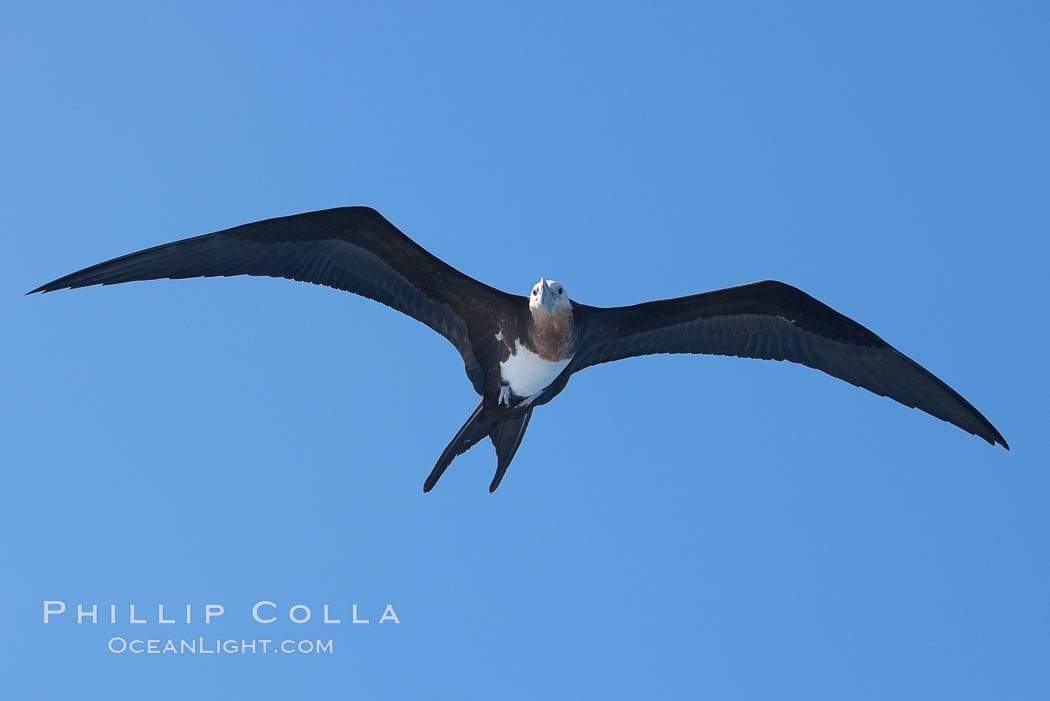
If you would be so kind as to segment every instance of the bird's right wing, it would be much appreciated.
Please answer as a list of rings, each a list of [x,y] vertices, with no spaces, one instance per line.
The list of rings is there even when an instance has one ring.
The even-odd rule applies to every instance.
[[[374,210],[367,207],[344,207],[264,220],[143,250],[86,268],[36,288],[31,293],[144,280],[246,275],[277,277],[323,285],[361,295],[391,307],[429,326],[450,341],[461,352],[469,379],[480,394],[484,383],[484,372],[475,355],[468,327],[480,328],[497,333],[496,311],[520,298],[488,286],[456,270],[415,243]]]
[[[790,361],[802,364],[939,418],[988,441],[1008,448],[1006,441],[985,417],[949,386],[866,328],[796,288],[776,281],[765,281],[692,296],[614,308],[598,308],[578,305],[586,321],[584,341],[573,363],[573,371],[623,358],[664,353],[695,353]]]

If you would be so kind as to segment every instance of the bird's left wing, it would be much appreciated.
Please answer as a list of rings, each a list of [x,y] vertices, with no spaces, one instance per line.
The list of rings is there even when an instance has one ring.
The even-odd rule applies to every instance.
[[[766,281],[697,295],[615,308],[596,308],[578,304],[586,325],[581,346],[573,362],[573,371],[623,358],[664,353],[695,353],[790,361],[802,364],[940,418],[990,442],[1008,447],[1002,436],[982,414],[946,384],[866,328],[796,288],[776,281]]]
[[[471,384],[481,393],[485,375],[473,352],[469,328],[478,325],[487,328],[494,325],[493,312],[517,298],[462,274],[415,243],[374,210],[367,207],[344,207],[264,220],[143,250],[86,268],[36,288],[31,293],[144,280],[246,275],[275,277],[313,283],[351,292],[378,301],[422,322],[449,340],[461,352]]]

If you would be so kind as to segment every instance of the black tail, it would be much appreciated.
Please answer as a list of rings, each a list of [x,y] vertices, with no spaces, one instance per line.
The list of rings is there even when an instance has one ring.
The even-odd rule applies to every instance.
[[[523,411],[514,413],[510,418],[494,427],[489,434],[497,455],[497,469],[489,488],[490,494],[498,488],[521,442],[527,428],[532,412],[532,407]]]
[[[475,409],[440,456],[435,466],[425,481],[423,488],[424,493],[429,492],[435,485],[449,465],[455,458],[468,450],[488,434],[492,425],[480,419],[484,405],[483,401]]]
[[[484,401],[472,413],[443,452],[425,482],[423,488],[424,493],[429,492],[434,486],[454,459],[471,448],[487,435],[490,437],[497,454],[497,469],[489,489],[490,493],[496,490],[503,478],[520,444],[530,419],[532,408],[516,411],[495,423],[483,418]]]

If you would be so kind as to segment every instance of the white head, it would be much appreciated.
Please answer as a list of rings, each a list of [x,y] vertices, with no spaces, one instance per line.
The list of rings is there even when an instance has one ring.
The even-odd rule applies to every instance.
[[[534,315],[540,312],[544,312],[548,315],[552,315],[557,311],[564,312],[571,311],[571,305],[567,293],[562,285],[556,281],[543,278],[532,288],[528,304]]]

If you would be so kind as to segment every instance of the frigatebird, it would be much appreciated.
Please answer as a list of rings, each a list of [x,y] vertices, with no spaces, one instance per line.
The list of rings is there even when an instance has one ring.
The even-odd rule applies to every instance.
[[[498,464],[488,491],[496,491],[518,449],[535,408],[549,402],[563,390],[572,374],[594,365],[637,356],[681,353],[722,355],[800,363],[950,423],[993,444],[1009,446],[992,424],[957,392],[868,329],[791,285],[769,280],[695,295],[612,308],[595,307],[572,301],[561,283],[541,277],[527,296],[509,294],[471,278],[424,250],[371,207],[353,206],[273,218],[150,248],[104,262],[49,282],[28,293],[147,280],[246,275],[277,277],[323,285],[373,299],[424,323],[450,341],[462,357],[467,375],[481,401],[437,460],[422,489],[429,492],[452,461],[488,435],[495,449]]]

